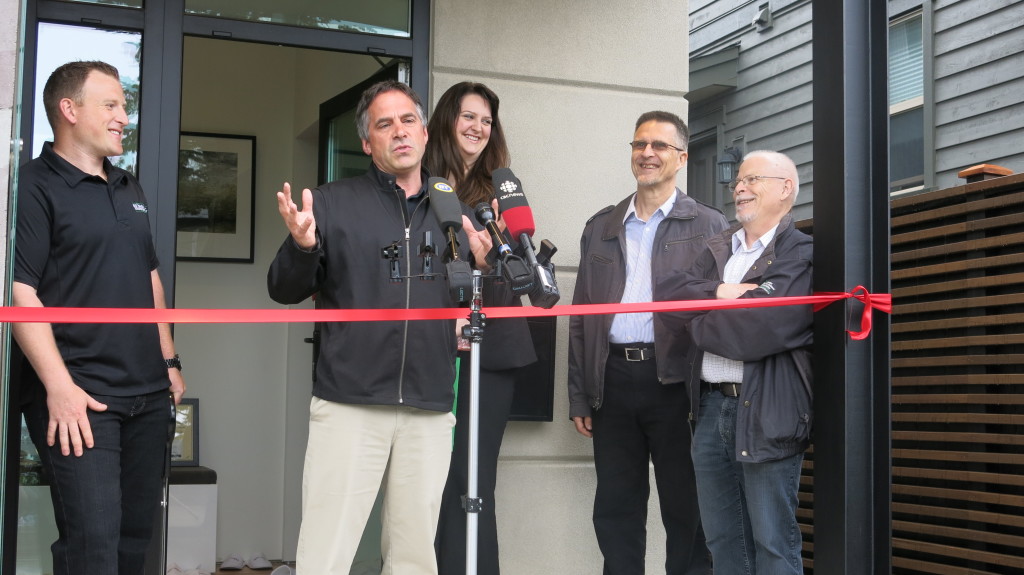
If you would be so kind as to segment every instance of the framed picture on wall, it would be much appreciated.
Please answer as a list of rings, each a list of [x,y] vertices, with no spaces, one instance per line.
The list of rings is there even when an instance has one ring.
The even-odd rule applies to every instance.
[[[176,422],[174,434],[171,444],[171,465],[176,466],[199,466],[198,398],[183,398],[176,408]]]
[[[176,257],[181,260],[253,263],[254,259],[255,146],[257,141],[254,136],[184,132],[180,134],[177,199],[177,234]]]

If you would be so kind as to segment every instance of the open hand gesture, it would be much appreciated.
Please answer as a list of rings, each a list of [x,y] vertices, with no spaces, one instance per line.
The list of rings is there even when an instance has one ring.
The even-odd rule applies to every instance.
[[[301,211],[292,199],[290,184],[285,182],[281,191],[277,192],[278,209],[294,241],[303,249],[310,250],[316,246],[316,226],[313,211],[313,205],[312,192],[307,188],[302,191],[302,204]]]

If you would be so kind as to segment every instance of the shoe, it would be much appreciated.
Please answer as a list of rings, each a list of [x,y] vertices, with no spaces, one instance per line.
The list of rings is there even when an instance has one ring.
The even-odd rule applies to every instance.
[[[273,566],[270,561],[268,561],[262,553],[260,553],[248,559],[247,564],[250,569],[257,570],[269,570],[273,568]]]
[[[270,575],[295,575],[295,571],[287,565],[283,564],[273,570]]]
[[[219,569],[223,571],[240,570],[246,567],[246,563],[242,558],[236,554],[231,554],[220,565]]]
[[[175,563],[171,563],[167,568],[166,575],[183,575],[182,569]]]

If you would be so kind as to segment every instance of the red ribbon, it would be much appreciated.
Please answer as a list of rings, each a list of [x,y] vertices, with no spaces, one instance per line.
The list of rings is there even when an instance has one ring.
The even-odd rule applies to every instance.
[[[89,323],[269,323],[304,322],[433,320],[467,318],[468,308],[400,309],[157,309],[24,307],[0,307],[0,322]],[[865,304],[861,332],[849,332],[853,339],[865,339],[871,329],[871,309],[891,313],[891,298],[890,294],[869,294],[864,287],[859,286],[850,293],[826,293],[809,296],[718,300],[701,300],[612,304],[566,305],[545,309],[530,307],[486,307],[482,310],[488,318],[537,317],[647,312],[696,311],[812,304],[816,311],[836,301],[851,298],[857,299]]]

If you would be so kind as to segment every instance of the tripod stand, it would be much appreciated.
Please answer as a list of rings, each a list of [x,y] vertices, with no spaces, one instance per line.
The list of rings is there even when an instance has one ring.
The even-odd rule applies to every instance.
[[[467,492],[463,499],[463,505],[466,511],[466,575],[477,575],[477,556],[479,516],[483,503],[478,496],[479,457],[479,432],[480,346],[483,338],[486,315],[482,313],[482,276],[480,270],[473,270],[472,283],[473,287],[469,325],[463,327],[463,335],[471,341],[470,366],[468,459],[467,472]]]

